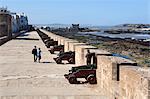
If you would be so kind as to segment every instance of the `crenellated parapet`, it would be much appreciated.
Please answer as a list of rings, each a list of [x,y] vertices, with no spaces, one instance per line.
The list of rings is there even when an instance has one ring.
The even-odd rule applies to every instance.
[[[104,50],[99,49],[93,46],[89,45],[85,43],[81,43],[75,40],[66,38],[44,30],[40,30],[43,32],[53,39],[59,42],[59,44],[61,44],[65,46],[65,51],[75,51],[75,64],[76,66],[85,65],[86,63],[86,57],[87,50],[90,50],[91,53],[95,53],[96,58],[97,70],[96,69],[97,84],[95,88],[95,90],[97,90],[99,92],[103,91],[111,99],[150,99],[150,70],[148,67],[146,68],[139,66],[138,65],[138,64],[131,60],[120,57],[114,56],[111,53]],[[99,90],[102,88],[104,90]]]

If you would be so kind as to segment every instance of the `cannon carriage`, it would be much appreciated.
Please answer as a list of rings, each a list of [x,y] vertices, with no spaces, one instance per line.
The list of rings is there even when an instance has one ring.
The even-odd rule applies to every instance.
[[[51,48],[49,47],[52,46],[58,45],[58,41],[47,41],[45,44],[47,48]]]
[[[64,45],[56,45],[51,48],[49,48],[50,53],[53,54],[54,54],[55,51],[59,51],[64,52]]]
[[[67,80],[68,78],[69,83],[72,84],[79,84],[81,81],[76,80],[79,78],[83,78],[87,81],[85,81],[86,83],[95,84],[97,83],[96,75],[97,63],[97,59],[95,53],[92,53],[90,54],[92,58],[93,56],[93,61],[92,62],[94,63],[85,65],[74,67],[72,67],[70,71],[69,69],[69,73],[64,75]]]
[[[96,64],[89,64],[91,65],[86,65],[74,67],[71,68],[71,70],[69,70],[69,73],[72,73],[78,71],[76,70],[85,69],[97,69],[97,68]]]
[[[80,84],[80,81],[76,80],[79,78],[85,78],[87,83],[94,84],[98,83],[97,82],[96,75],[96,69],[77,69],[77,70],[71,73],[67,74],[64,75],[67,80],[68,78],[69,83],[72,84]]]
[[[59,54],[57,58],[54,58],[54,60],[55,60],[57,64],[61,64],[63,60],[67,60],[70,64],[75,64],[75,52],[70,51],[68,52],[63,52]]]
[[[43,40],[43,41],[45,44],[50,41],[55,41],[49,37]]]

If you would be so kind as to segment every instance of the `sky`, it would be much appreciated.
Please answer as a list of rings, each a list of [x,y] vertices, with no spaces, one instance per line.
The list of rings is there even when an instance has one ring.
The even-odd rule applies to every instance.
[[[121,24],[128,23],[150,23],[150,0],[0,0],[0,7],[5,6],[3,7],[7,6],[8,9],[13,12],[24,12],[28,17],[30,25],[31,24],[52,24],[54,23],[67,24],[77,23],[82,24],[87,24],[103,26],[108,26]]]

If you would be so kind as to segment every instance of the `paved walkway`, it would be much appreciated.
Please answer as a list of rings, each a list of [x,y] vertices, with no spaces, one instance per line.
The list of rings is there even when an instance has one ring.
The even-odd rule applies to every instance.
[[[101,94],[103,93],[96,92],[95,89],[97,85],[83,84],[77,85],[69,84],[67,80],[65,79],[63,75],[68,72],[68,71],[72,66],[73,65],[65,64],[59,64],[61,65],[56,64],[53,60],[54,57],[56,57],[56,54],[53,55],[49,53],[40,38],[36,32],[28,32],[30,33],[25,33],[17,38],[12,40],[1,46],[0,47],[0,99],[107,99],[106,97]],[[42,52],[42,58],[41,63],[37,63],[33,62],[33,57],[31,53],[32,48],[36,46],[41,48]]]

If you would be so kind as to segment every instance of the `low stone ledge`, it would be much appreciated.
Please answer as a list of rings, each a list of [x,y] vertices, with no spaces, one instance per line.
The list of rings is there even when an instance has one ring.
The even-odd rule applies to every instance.
[[[40,31],[46,34],[51,37],[55,36],[54,35],[54,34],[48,31],[41,29],[39,29]]]
[[[69,42],[69,51],[75,51],[75,47],[81,45],[88,45],[85,43],[73,42]]]
[[[111,56],[113,55],[109,52],[105,50],[97,49],[86,49],[85,52],[86,54],[87,50],[90,50],[91,53],[95,53],[97,57],[99,54],[100,56],[104,55],[105,56]]]
[[[50,37],[50,38],[56,40],[54,41],[58,41],[58,38],[62,37],[51,32],[41,29],[39,30],[44,33]]]
[[[61,45],[65,45],[65,41],[73,40],[68,38],[63,37],[61,38],[60,39],[60,43]]]
[[[64,50],[65,48],[65,52],[71,51],[70,48],[69,43],[78,43],[78,41],[74,40],[66,40],[64,44],[65,46]]]
[[[4,44],[5,43],[10,40],[7,36],[3,36],[5,37],[0,37],[0,46]]]

